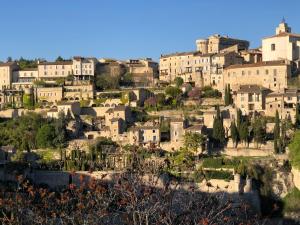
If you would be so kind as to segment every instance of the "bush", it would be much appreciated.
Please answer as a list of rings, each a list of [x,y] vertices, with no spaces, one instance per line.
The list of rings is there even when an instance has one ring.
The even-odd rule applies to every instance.
[[[229,180],[233,180],[234,177],[233,176],[232,172],[222,171],[222,170],[220,171],[206,171],[204,172],[205,176],[206,179],[208,180],[212,179]]]
[[[286,195],[283,200],[284,204],[284,211],[287,212],[291,212],[299,214],[300,212],[300,192],[297,188],[293,188],[291,192]]]
[[[300,169],[300,131],[296,131],[296,132],[292,141],[289,145],[290,157],[292,166],[298,169]]]

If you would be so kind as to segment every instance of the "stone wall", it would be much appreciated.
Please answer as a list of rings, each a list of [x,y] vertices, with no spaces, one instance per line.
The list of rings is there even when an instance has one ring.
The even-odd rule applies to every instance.
[[[105,112],[111,107],[84,107],[82,108],[81,109],[81,115],[88,115],[96,117],[100,117],[104,116]]]
[[[204,98],[200,100],[202,101],[201,105],[206,106],[211,106],[220,105],[224,105],[224,101],[223,98]]]

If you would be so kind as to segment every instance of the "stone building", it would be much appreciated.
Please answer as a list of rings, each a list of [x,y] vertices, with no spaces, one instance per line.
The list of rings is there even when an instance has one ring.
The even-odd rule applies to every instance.
[[[263,61],[286,60],[292,61],[296,62],[296,63],[299,69],[300,51],[300,34],[295,34],[291,33],[291,29],[285,21],[286,20],[283,20],[276,29],[276,34],[273,36],[264,38],[262,41],[262,45]]]
[[[243,57],[245,63],[246,62],[251,64],[256,63],[263,61],[262,60],[262,53],[261,49],[247,49],[249,50],[244,50],[239,52],[240,56]]]
[[[132,144],[144,146],[156,147],[159,146],[161,137],[160,130],[159,126],[154,124],[155,125],[139,126],[133,127],[129,129],[129,143]]]
[[[11,88],[11,85],[13,81],[13,72],[17,70],[18,68],[18,66],[16,62],[9,62],[5,63],[0,63],[0,90],[9,89]]]
[[[241,110],[244,115],[248,115],[253,113],[256,112],[260,113],[264,112],[266,103],[266,98],[267,94],[271,92],[270,90],[258,85],[241,85],[240,88],[236,92],[234,96],[234,100],[235,106]]]
[[[63,100],[63,87],[36,87],[34,91],[35,98],[37,102],[41,102],[50,103],[58,102],[62,100]]]
[[[298,103],[299,105],[300,99],[300,91],[297,89],[293,89],[289,88],[291,89],[285,89],[283,90],[270,93],[266,96],[266,104],[265,115],[274,117],[276,113],[277,110],[279,114],[279,115],[281,119],[282,119],[288,118],[295,122],[296,111],[296,107]]]
[[[73,62],[70,60],[65,60],[67,61],[51,62],[41,62],[38,64],[38,68],[39,78],[47,82],[56,82],[54,81],[60,78],[65,78],[73,74]]]
[[[74,57],[73,56],[72,65],[73,75],[75,80],[90,80],[94,79],[95,71],[96,69],[97,59],[93,58],[86,58],[78,56]]]
[[[135,60],[131,59],[126,62],[126,66],[128,69],[128,73],[130,73],[132,77],[132,80],[135,86],[141,87],[154,86],[156,80],[158,79],[159,75],[158,63],[153,61],[150,57],[145,59],[139,59]]]
[[[22,89],[29,88],[33,87],[34,81],[38,80],[39,76],[38,69],[36,68],[26,68],[22,70],[17,70],[13,72],[12,88],[17,89]]]
[[[256,85],[264,87],[273,91],[283,90],[281,89],[287,88],[288,84],[288,79],[291,78],[291,66],[289,62],[283,60],[277,61],[261,62],[253,64],[248,64],[232,65],[224,69],[223,78],[222,82],[224,87],[225,87],[229,84],[233,91],[237,91],[241,85]]]
[[[24,94],[23,90],[5,89],[1,91],[0,92],[0,109],[2,109],[6,107],[19,108],[23,106],[23,94]]]
[[[222,36],[218,34],[210,36],[208,39],[198,39],[196,42],[197,47],[197,51],[198,51],[204,54],[211,53],[219,53],[223,50],[236,45],[239,51],[248,49],[249,45],[249,42],[245,40],[241,40],[227,37],[228,36]]]

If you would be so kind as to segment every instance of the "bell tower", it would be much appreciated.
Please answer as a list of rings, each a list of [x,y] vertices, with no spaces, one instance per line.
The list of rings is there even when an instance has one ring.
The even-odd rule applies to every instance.
[[[281,33],[291,33],[291,29],[288,25],[285,20],[285,18],[283,18],[281,22],[277,28],[276,29],[276,35],[280,34]]]

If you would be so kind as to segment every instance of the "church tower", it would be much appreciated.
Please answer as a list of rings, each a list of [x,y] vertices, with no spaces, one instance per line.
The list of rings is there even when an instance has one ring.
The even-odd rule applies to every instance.
[[[291,33],[291,29],[285,21],[284,17],[281,22],[277,28],[276,29],[276,35],[280,34],[281,33]]]

